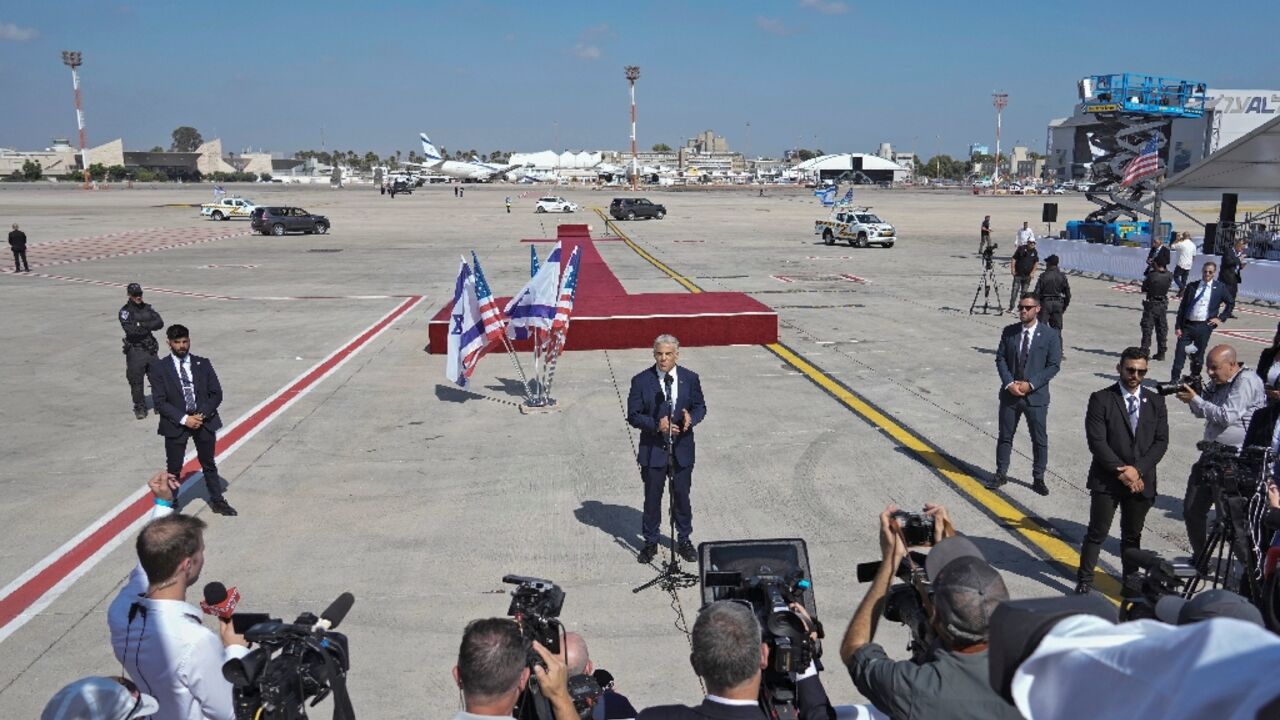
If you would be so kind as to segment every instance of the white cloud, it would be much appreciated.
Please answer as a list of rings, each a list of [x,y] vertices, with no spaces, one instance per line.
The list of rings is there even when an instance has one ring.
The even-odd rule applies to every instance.
[[[830,15],[846,14],[849,10],[848,4],[839,0],[799,0],[800,7],[811,9],[823,14]]]
[[[8,23],[0,22],[0,41],[24,42],[36,38],[39,33],[33,28],[23,28],[13,23]]]
[[[592,45],[586,45],[580,42],[573,47],[573,54],[580,59],[593,61],[600,59],[602,54],[600,49],[596,46]]]
[[[762,16],[757,16],[755,21],[758,28],[768,33],[778,36],[783,37],[792,35],[798,32],[798,29],[788,26],[779,19]]]
[[[590,61],[599,60],[603,55],[600,45],[602,41],[610,39],[614,36],[606,22],[586,28],[582,31],[577,41],[569,51],[579,59]]]

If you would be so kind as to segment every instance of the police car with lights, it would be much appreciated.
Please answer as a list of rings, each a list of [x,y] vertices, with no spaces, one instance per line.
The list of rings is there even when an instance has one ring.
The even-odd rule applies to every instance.
[[[815,221],[815,234],[822,237],[826,245],[832,245],[838,240],[847,241],[851,247],[867,247],[871,245],[880,245],[887,248],[892,247],[897,238],[895,228],[870,211],[870,207],[860,207],[836,206],[828,219]]]

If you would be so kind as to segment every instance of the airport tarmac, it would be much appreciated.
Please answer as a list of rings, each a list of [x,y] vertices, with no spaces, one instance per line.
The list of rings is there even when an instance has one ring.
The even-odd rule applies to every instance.
[[[505,573],[551,578],[565,589],[564,625],[586,635],[596,667],[608,668],[636,707],[700,699],[681,622],[694,622],[698,590],[630,592],[655,572],[636,563],[642,495],[623,405],[630,377],[652,363],[648,350],[573,352],[560,359],[555,386],[559,411],[523,416],[512,365],[499,354],[482,359],[470,394],[446,385],[443,356],[424,353],[427,321],[450,297],[460,255],[476,250],[495,294],[511,294],[527,278],[529,257],[521,238],[554,236],[557,221],[588,222],[599,236],[605,225],[596,214],[534,215],[537,188],[469,186],[460,200],[445,186],[391,199],[368,187],[243,186],[232,189],[263,204],[298,205],[332,219],[330,235],[265,237],[248,234],[247,221],[204,221],[190,205],[209,200],[208,185],[83,191],[67,187],[0,185],[0,219],[28,232],[31,274],[0,274],[8,339],[0,350],[6,394],[0,409],[1,524],[0,583],[19,617],[0,630],[0,717],[33,717],[58,687],[85,674],[116,674],[104,613],[134,564],[133,533],[99,532],[87,563],[66,555],[65,544],[119,509],[164,462],[155,419],[133,419],[116,316],[129,282],[140,282],[165,321],[189,326],[195,354],[210,357],[225,388],[221,417],[244,436],[219,462],[239,517],[219,517],[193,498],[187,508],[207,521],[204,581],[239,586],[245,609],[283,617],[320,610],[344,590],[357,598],[341,629],[351,638],[351,695],[360,718],[446,717],[460,706],[450,671],[466,621],[506,613]],[[1038,229],[1042,201],[1059,202],[1062,221],[1088,213],[1084,196],[997,197],[948,192],[860,190],[858,198],[900,230],[893,249],[828,247],[812,234],[813,221],[827,215],[807,190],[648,192],[669,209],[667,219],[618,224],[631,241],[698,288],[746,292],[779,312],[781,346],[685,347],[680,363],[700,373],[708,404],[693,481],[694,541],[798,537],[808,543],[818,610],[827,632],[825,686],[837,704],[861,700],[837,658],[838,641],[865,589],[853,577],[857,563],[878,558],[877,514],[890,501],[909,510],[940,502],[1003,573],[1013,597],[1067,593],[1088,513],[1083,415],[1088,394],[1114,381],[1118,352],[1139,340],[1140,297],[1108,280],[1074,276],[1064,335],[1065,363],[1051,385],[1049,497],[1030,491],[1030,444],[1025,428],[1016,437],[1011,483],[995,493],[979,486],[994,468],[997,378],[992,352],[1009,315],[969,315],[981,267],[975,253],[981,216],[991,213],[998,256],[1007,258],[1022,220]],[[1187,553],[1179,502],[1203,424],[1170,398],[1171,441],[1143,544],[1170,557]],[[683,292],[683,285],[623,243],[601,243],[601,254],[629,292]],[[1272,335],[1280,312],[1245,306],[1231,341],[1250,366]],[[44,568],[66,578],[40,601],[13,601],[13,591]],[[894,657],[905,658],[906,630],[881,621],[877,637]],[[590,208],[626,192],[551,190]],[[1101,557],[1107,572],[1118,574],[1118,526]],[[1152,379],[1167,380],[1168,363],[1153,363]],[[1217,207],[1192,204],[1203,221]],[[329,717],[328,701],[312,717]]]

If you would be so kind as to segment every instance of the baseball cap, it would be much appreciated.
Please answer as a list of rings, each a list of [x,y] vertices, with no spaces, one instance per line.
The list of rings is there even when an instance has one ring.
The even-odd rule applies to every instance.
[[[159,703],[153,696],[140,692],[128,679],[94,676],[78,680],[62,688],[49,700],[40,716],[41,720],[129,720],[151,716],[159,711]],[[138,697],[134,697],[133,692],[138,692]]]
[[[942,569],[952,561],[965,557],[973,557],[985,562],[985,558],[975,544],[964,535],[955,535],[941,541],[931,548],[926,557],[925,564],[926,573],[931,583],[935,582]]]
[[[965,644],[980,642],[986,640],[991,617],[999,603],[1009,600],[1007,588],[1000,574],[980,557],[965,556],[950,561],[931,582],[933,591],[933,599],[939,623],[955,641]]]
[[[143,290],[140,284],[135,282],[128,284],[127,289],[127,294],[130,296],[143,296]]]
[[[1158,619],[1168,624],[1185,625],[1219,617],[1224,617],[1242,620],[1263,627],[1264,623],[1260,610],[1238,594],[1218,587],[1201,593],[1188,600],[1172,594],[1162,597],[1156,604],[1155,612]]]

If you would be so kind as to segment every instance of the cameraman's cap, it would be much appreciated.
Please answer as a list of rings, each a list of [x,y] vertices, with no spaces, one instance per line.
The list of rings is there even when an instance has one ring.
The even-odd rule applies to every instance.
[[[1155,612],[1158,619],[1168,624],[1177,625],[1185,625],[1220,617],[1233,618],[1251,623],[1264,628],[1264,622],[1261,612],[1240,595],[1218,587],[1198,594],[1189,600],[1173,595],[1162,597],[1156,604]]]
[[[992,614],[1000,603],[1009,600],[1008,590],[1000,574],[980,557],[964,556],[948,562],[931,581],[934,604],[939,622],[955,640],[968,644],[986,640]]]
[[[964,535],[955,535],[940,542],[931,548],[925,559],[925,569],[930,582],[936,581],[938,575],[945,566],[955,560],[965,557],[973,557],[985,562],[985,558],[975,544]]]
[[[150,695],[141,692],[136,699],[128,689],[115,679],[97,676],[80,679],[62,688],[49,700],[40,716],[41,720],[83,720],[87,718],[109,718],[123,720],[148,717],[156,714],[159,710],[158,700]]]
[[[127,285],[127,294],[131,297],[139,297],[143,295],[143,290],[140,284],[134,282]]]

